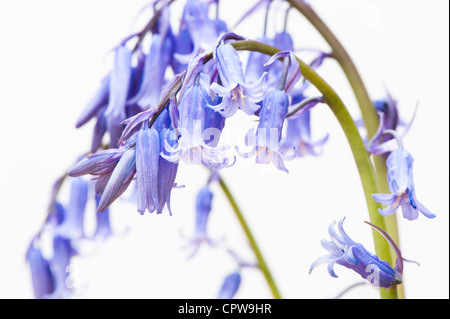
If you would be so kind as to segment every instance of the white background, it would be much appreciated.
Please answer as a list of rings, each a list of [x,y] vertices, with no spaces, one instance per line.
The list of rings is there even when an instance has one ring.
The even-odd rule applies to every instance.
[[[93,122],[78,130],[74,128],[76,119],[106,71],[111,67],[111,48],[150,17],[148,9],[136,18],[145,1],[22,0],[0,2],[0,106],[2,110],[0,176],[0,298],[32,298],[30,275],[25,259],[27,245],[44,220],[53,182],[89,147]],[[422,215],[412,223],[399,217],[402,250],[405,257],[420,262],[420,266],[406,264],[404,273],[406,294],[408,298],[448,298],[449,268],[448,169],[449,165],[448,30],[448,1],[347,1],[318,0],[310,2],[343,43],[354,60],[373,99],[383,97],[385,85],[399,102],[400,114],[405,121],[410,119],[418,100],[420,104],[414,125],[404,140],[404,147],[415,157],[414,174],[417,196],[437,217],[431,221]],[[313,113],[313,136],[319,138],[329,131],[331,135],[322,157],[300,159],[286,163],[290,174],[242,160],[223,174],[249,222],[284,298],[331,298],[350,285],[361,280],[358,274],[336,265],[337,279],[331,278],[323,265],[308,275],[309,264],[326,252],[320,245],[320,239],[328,239],[327,228],[332,221],[347,217],[345,228],[351,237],[373,251],[371,232],[363,222],[368,216],[358,175],[348,146],[338,124],[326,106],[322,105]],[[202,247],[194,259],[186,260],[188,251],[180,249],[185,241],[179,233],[192,234],[195,193],[206,182],[207,174],[203,168],[181,164],[177,180],[187,188],[172,191],[172,205],[174,216],[137,213],[134,204],[121,201],[113,206],[112,218],[117,236],[106,242],[87,247],[84,255],[74,259],[74,278],[79,288],[74,298],[214,298],[224,277],[236,267],[224,250]],[[246,260],[253,261],[252,254],[229,205],[218,187],[214,186],[215,197],[208,231],[213,238],[226,238],[225,244],[237,250]],[[291,11],[288,29],[295,39],[296,47],[316,47],[327,50],[326,44],[300,15]],[[342,73],[337,64],[329,60],[319,72],[338,92],[355,118],[359,117],[354,98]],[[260,273],[254,269],[244,269],[242,284],[236,298],[271,298],[270,293]],[[221,16],[232,25],[252,2],[229,0],[221,3]],[[261,35],[263,11],[259,12],[235,31],[250,38]],[[357,298],[377,298],[377,290],[364,285],[346,296]],[[274,12],[269,27],[280,31],[281,21]],[[175,1],[173,19],[179,17],[181,4]],[[273,5],[280,19],[285,6]],[[65,187],[61,194],[63,202],[69,191]],[[251,124],[252,118],[234,124]],[[89,207],[90,220],[94,210]]]

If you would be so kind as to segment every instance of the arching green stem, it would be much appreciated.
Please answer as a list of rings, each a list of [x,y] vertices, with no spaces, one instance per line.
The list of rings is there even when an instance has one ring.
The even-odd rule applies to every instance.
[[[364,123],[366,127],[369,137],[374,135],[378,126],[378,118],[374,107],[359,73],[355,65],[344,47],[331,31],[328,27],[316,13],[309,4],[301,0],[287,0],[291,5],[291,6],[295,8],[310,22],[327,42],[332,50],[332,55],[340,65],[348,80],[353,90],[361,111]]]
[[[349,144],[359,173],[363,188],[371,222],[381,228],[386,229],[385,220],[378,212],[379,204],[372,199],[372,194],[379,192],[375,172],[368,154],[366,150],[365,145],[351,116],[341,99],[325,80],[320,77],[310,66],[297,58],[300,66],[301,75],[320,91],[324,98],[324,102],[329,106],[342,128]],[[246,40],[232,43],[236,50],[248,50],[257,51],[266,54],[273,55],[281,50],[256,41]],[[377,255],[382,259],[388,261],[392,266],[392,261],[389,244],[385,241],[383,237],[377,233],[373,231],[374,242]],[[382,298],[396,298],[397,296],[395,288],[387,290],[381,289]]]
[[[369,138],[375,134],[378,126],[378,118],[369,95],[358,71],[350,56],[343,46],[330,29],[313,9],[310,5],[301,0],[287,0],[291,6],[297,9],[314,27],[321,35],[331,48],[333,57],[336,59],[347,78],[351,86],[360,109]],[[375,167],[378,186],[380,192],[385,193],[389,192],[386,176],[385,156],[373,156],[374,167]],[[400,247],[398,228],[396,214],[385,217],[386,230]],[[400,285],[398,291],[400,298],[404,298],[404,290],[402,285]],[[391,249],[391,256],[394,257],[394,253]]]
[[[300,12],[315,28],[321,35],[329,45],[332,51],[332,56],[336,59],[347,78],[351,86],[359,106],[363,119],[369,138],[375,134],[379,123],[378,117],[369,95],[358,71],[352,60],[342,44],[324,22],[313,9],[310,5],[301,0],[287,0],[290,4]],[[386,165],[384,156],[373,156],[373,160],[376,173],[378,187],[380,192],[385,193],[389,193],[388,183],[386,177]],[[386,229],[399,246],[400,246],[396,214],[390,216],[384,217],[386,226]],[[400,286],[399,293],[400,297],[404,297],[403,287]],[[394,253],[391,249],[391,256],[394,257]]]
[[[281,295],[274,280],[262,254],[252,233],[238,205],[225,182],[220,176],[219,181],[220,186],[228,200],[233,209],[240,224],[255,255],[258,262],[258,265],[264,276],[275,299],[281,299]]]

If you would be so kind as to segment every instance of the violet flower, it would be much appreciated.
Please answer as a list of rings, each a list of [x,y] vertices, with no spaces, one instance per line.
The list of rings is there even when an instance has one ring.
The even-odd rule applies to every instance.
[[[272,163],[279,169],[288,172],[284,164],[283,159],[292,159],[294,156],[288,156],[281,152],[280,143],[281,145],[281,136],[283,128],[283,124],[286,116],[289,104],[289,99],[287,93],[282,90],[272,90],[264,100],[262,106],[259,116],[259,123],[255,133],[253,133],[253,129],[248,132],[246,137],[247,139],[246,144],[253,147],[252,151],[245,154],[238,151],[239,154],[244,157],[248,157],[256,155],[256,162],[265,164]]]
[[[328,133],[323,137],[314,141],[311,135],[311,108],[320,103],[320,99],[314,99],[300,111],[291,116],[287,119],[286,126],[287,124],[286,136],[283,140],[282,146],[282,150],[285,150],[293,148],[296,150],[296,157],[302,157],[308,155],[317,156],[321,154],[323,145],[327,142],[329,135]],[[307,100],[301,93],[294,96],[292,100],[292,105]]]
[[[208,116],[207,121],[205,121],[207,97],[208,97],[206,90],[197,85],[193,85],[185,90],[178,105],[179,115],[179,122],[176,128],[180,135],[178,139],[172,137],[175,147],[171,146],[166,141],[165,150],[170,155],[162,154],[162,157],[171,162],[177,162],[181,159],[185,162],[191,164],[203,164],[208,167],[217,165],[216,160],[220,154],[227,147],[213,147],[209,146],[205,143],[203,134],[206,129],[210,128],[209,132],[205,131],[207,135],[215,128],[210,125],[217,125],[215,136],[220,135],[221,124],[217,122],[214,117]],[[211,136],[205,136],[209,139]]]
[[[247,83],[252,83],[257,81],[263,74],[269,70],[269,66],[264,66],[271,57],[267,55],[256,51],[250,51],[249,56],[247,62],[245,73],[245,79]],[[265,44],[273,46],[273,40],[265,36],[264,37],[258,38],[257,41]]]
[[[87,204],[88,196],[88,183],[81,178],[82,177],[78,177],[73,179],[72,180],[69,205],[67,207],[64,218],[61,224],[57,226],[56,230],[56,234],[64,238],[77,240],[80,239],[85,238],[84,225],[85,209]]]
[[[104,187],[101,192],[101,198],[97,208],[98,212],[102,212],[114,202],[119,196],[123,194],[128,187],[132,180],[136,172],[136,160],[135,149],[127,149],[122,155],[120,159],[114,169],[111,173],[106,176],[110,177],[108,178]]]
[[[63,299],[68,298],[71,294],[74,287],[69,284],[68,285],[68,281],[70,273],[69,268],[70,270],[71,257],[75,255],[75,252],[73,248],[70,240],[57,235],[53,239],[53,255],[51,259],[51,263],[52,271],[54,275],[56,285],[54,291],[51,295],[47,296],[52,299]]]
[[[49,298],[49,296],[55,289],[56,284],[55,279],[51,270],[50,263],[43,255],[40,249],[37,247],[36,238],[34,238],[31,243],[26,255],[27,262],[29,263],[33,288],[34,295],[36,299],[40,299]]]
[[[283,90],[289,93],[294,89],[294,87],[301,78],[300,67],[298,62],[293,52],[291,51],[280,51],[272,56],[265,65],[266,66],[273,65],[271,66],[276,66],[276,62],[278,62],[278,59],[282,58],[286,61],[288,58],[287,70],[286,74],[280,73],[277,79],[283,78],[282,80],[284,81]],[[283,68],[287,68],[284,65]]]
[[[144,119],[141,129],[124,142],[120,148],[104,150],[83,159],[74,165],[69,171],[69,176],[79,176],[90,174],[94,176],[95,182],[95,192],[100,198],[97,209],[98,212],[102,212],[112,204],[118,197],[122,195],[136,176],[138,193],[138,211],[142,214],[147,210],[152,213],[155,209],[160,214],[167,203],[170,214],[170,195],[176,175],[178,163],[171,163],[162,157],[162,144],[174,148],[169,142],[171,119],[166,108],[159,116],[151,128],[148,127],[148,119]],[[146,113],[141,117],[146,118]],[[138,117],[137,121],[142,119]],[[134,126],[138,124],[133,122]]]
[[[198,193],[196,197],[195,214],[195,229],[193,237],[189,241],[187,246],[192,246],[193,250],[189,257],[189,258],[193,257],[200,247],[202,243],[206,243],[214,247],[214,242],[207,234],[207,225],[209,218],[213,196],[213,194],[208,186],[204,186]]]
[[[278,84],[282,75],[283,69],[283,62],[278,59],[279,55],[275,58],[269,57],[262,66],[268,71],[267,80],[267,87],[274,89],[278,88]],[[284,31],[283,32],[277,33],[271,42],[272,43],[266,43],[273,46],[280,50],[290,52],[294,52],[293,42],[292,38],[288,32]],[[298,75],[300,73],[298,67]],[[291,58],[294,58],[293,54]]]
[[[110,215],[109,208],[107,208],[102,212],[98,213],[97,211],[96,214],[96,228],[93,237],[96,239],[101,239],[103,240],[111,236],[113,232],[112,231],[110,221]],[[96,195],[95,196],[96,207],[97,207],[100,201],[100,197]]]
[[[160,141],[158,132],[154,129],[149,129],[147,121],[143,123],[143,128],[138,133],[136,139],[136,174],[138,194],[138,211],[142,214],[148,209],[149,213],[153,211],[155,207],[154,202],[155,192],[157,188],[157,182],[158,168],[160,149]]]
[[[121,123],[127,118],[126,109],[127,98],[132,75],[132,68],[131,63],[132,55],[132,51],[123,45],[116,49],[114,66],[111,73],[109,93],[110,91],[108,107],[105,112],[108,130],[110,134],[110,145],[115,148],[123,130]]]
[[[232,299],[235,295],[237,291],[239,288],[241,281],[241,276],[239,272],[234,272],[230,274],[225,278],[223,283],[217,296],[217,299]]]
[[[194,50],[194,46],[189,31],[185,26],[181,25],[177,35],[172,35],[172,40],[174,49],[174,53],[171,59],[171,66],[175,74],[179,74],[185,70],[187,66],[187,62],[182,59],[184,61],[181,61],[175,57],[184,56],[189,56]]]
[[[76,124],[76,128],[79,128],[85,124],[95,116],[100,109],[108,105],[109,97],[110,78],[110,74],[109,74],[103,78],[98,89],[88,102],[87,104],[78,118]]]
[[[158,103],[162,88],[165,82],[164,76],[171,59],[173,50],[171,40],[167,35],[155,33],[152,37],[152,41],[150,51],[145,57],[144,69],[139,90],[136,95],[127,101],[128,104],[136,103],[143,109],[147,109],[154,106]]]
[[[334,273],[334,265],[337,264],[353,270],[370,282],[376,287],[380,287],[389,288],[402,282],[402,256],[397,256],[400,261],[394,270],[386,261],[381,260],[375,255],[368,251],[359,243],[354,242],[344,231],[343,226],[344,218],[338,224],[338,229],[339,233],[335,232],[334,228],[336,223],[334,222],[330,225],[328,229],[331,241],[323,240],[321,242],[322,247],[328,251],[329,255],[321,257],[314,261],[310,268],[309,273],[318,265],[322,263],[328,263],[328,273],[335,278],[339,277]]]
[[[118,149],[114,148],[100,151],[84,158],[71,167],[68,172],[69,175],[74,177],[89,174],[93,175],[95,180],[95,191],[96,195],[101,196],[97,209],[98,212],[102,212],[114,202],[128,187],[132,181],[136,171],[136,161],[135,148],[133,144],[135,144],[135,136],[132,137],[124,146]]]
[[[230,43],[218,44],[214,52],[214,58],[220,78],[221,84],[215,83],[211,84],[210,90],[222,98],[222,102],[217,105],[207,105],[212,109],[217,111],[225,117],[232,117],[240,108],[249,115],[253,114],[258,110],[260,106],[255,104],[264,98],[266,90],[264,83],[267,73],[264,73],[256,82],[248,83],[245,80],[241,61],[237,52]]]
[[[329,133],[317,140],[313,140],[311,135],[311,109],[324,100],[320,97],[314,98],[308,98],[304,95],[306,90],[310,84],[308,81],[304,80],[300,87],[293,89],[291,93],[292,99],[291,106],[292,110],[286,124],[287,125],[286,136],[283,141],[282,150],[294,148],[296,151],[296,156],[301,157],[307,155],[317,156],[321,154],[323,145],[328,141]],[[314,70],[321,66],[325,59],[331,55],[320,51],[319,55],[309,64]],[[299,111],[295,112],[295,110],[301,103],[303,106]],[[286,37],[286,35],[281,34],[279,41]],[[285,39],[284,43],[290,43],[290,41]]]
[[[166,206],[171,216],[172,212],[170,202],[172,189],[176,186],[175,180],[176,178],[179,163],[169,161],[162,156],[164,146],[166,142],[172,147],[174,146],[173,141],[174,140],[170,141],[170,136],[176,135],[172,129],[165,129],[160,135],[160,145],[161,153],[159,158],[158,169],[158,186],[156,199],[155,204],[155,208],[157,213],[161,213],[165,205]]]
[[[193,50],[188,54],[175,54],[175,57],[178,61],[186,64],[191,57],[203,51],[206,51],[212,49],[216,43],[218,37],[225,27],[223,23],[218,23],[215,21],[208,18],[208,8],[204,2],[199,0],[188,0],[184,7],[181,23],[180,30],[186,29],[190,36],[193,46]]]
[[[384,205],[389,206],[384,209],[379,209],[379,213],[384,216],[392,215],[400,206],[404,217],[409,220],[414,220],[418,218],[418,212],[421,212],[426,218],[433,218],[437,216],[432,213],[419,202],[416,197],[412,173],[413,157],[405,150],[400,147],[400,148],[391,152],[386,161],[387,171],[387,176],[390,194],[373,194],[372,196],[375,201]]]
[[[167,206],[170,216],[172,213],[170,206],[170,198],[172,189],[174,186],[179,163],[174,163],[169,161],[162,156],[164,153],[164,146],[167,142],[171,146],[170,136],[174,134],[171,125],[171,118],[167,107],[159,116],[150,130],[153,132],[149,133],[150,141],[148,152],[144,152],[144,164],[138,167],[138,173],[144,165],[148,167],[143,170],[145,171],[149,170],[151,171],[149,175],[150,179],[145,181],[147,189],[150,188],[151,192],[151,199],[155,209],[158,214],[162,213],[164,207]],[[143,129],[148,131],[146,128]]]
[[[136,171],[135,158],[135,148],[122,148],[120,149],[108,149],[89,156],[76,163],[68,172],[69,176],[80,176],[90,174],[95,176],[95,193],[101,198],[97,208],[98,212],[102,212],[116,200],[127,188],[133,179]]]

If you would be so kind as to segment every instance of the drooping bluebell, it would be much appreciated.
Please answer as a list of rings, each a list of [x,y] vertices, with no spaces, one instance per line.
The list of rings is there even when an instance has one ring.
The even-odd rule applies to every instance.
[[[41,299],[48,298],[55,289],[56,284],[54,276],[51,270],[50,264],[48,260],[43,255],[40,248],[36,244],[36,237],[31,242],[31,243],[27,251],[26,258],[29,264],[31,272],[31,276],[34,294],[36,299]]]
[[[379,213],[384,216],[392,215],[399,207],[401,207],[403,215],[407,220],[414,220],[418,218],[418,213],[420,212],[427,218],[437,217],[419,202],[416,196],[412,173],[413,157],[405,150],[400,148],[391,152],[386,161],[387,171],[387,178],[389,185],[390,194],[373,194],[372,196],[375,201],[384,205],[389,206],[384,209],[379,209]]]
[[[207,233],[207,226],[212,206],[213,194],[208,185],[204,187],[200,189],[196,196],[195,209],[195,227],[193,236],[188,241],[187,247],[192,247],[192,251],[190,257],[194,256],[200,247],[202,243],[206,243],[210,245],[214,245],[214,241],[211,239]]]
[[[239,153],[245,157],[256,156],[256,162],[264,164],[272,163],[281,170],[288,172],[284,164],[283,159],[290,159],[294,157],[282,153],[280,145],[283,127],[289,104],[289,99],[287,93],[282,90],[273,90],[268,93],[267,97],[263,101],[261,110],[259,114],[259,122],[255,133],[251,129],[247,134],[247,146],[251,146],[254,148],[248,153]]]
[[[85,210],[88,199],[88,182],[80,177],[72,178],[70,197],[69,203],[65,211],[65,215],[61,224],[57,226],[56,234],[67,239],[81,239],[85,237],[84,223],[85,217]]]
[[[226,276],[221,287],[217,296],[217,299],[231,299],[234,297],[238,290],[241,282],[241,277],[240,273],[237,271]]]
[[[374,254],[366,250],[363,245],[352,240],[346,233],[343,228],[344,218],[338,224],[338,232],[334,231],[335,221],[330,225],[328,231],[332,241],[322,240],[320,244],[324,247],[330,254],[319,258],[311,265],[309,273],[318,265],[324,263],[328,263],[328,271],[331,276],[337,278],[337,276],[334,271],[334,265],[337,264],[353,270],[363,278],[369,281],[376,287],[380,287],[389,288],[402,282],[402,278],[401,269],[393,268],[385,261],[381,260]]]
[[[219,112],[225,117],[232,117],[240,108],[249,115],[253,114],[258,110],[260,106],[255,104],[264,98],[266,91],[265,80],[267,73],[263,73],[259,79],[252,83],[247,83],[245,79],[241,61],[237,52],[230,43],[218,44],[214,52],[214,58],[220,78],[221,84],[215,82],[210,85],[210,90],[222,98],[221,104],[213,105],[209,105],[210,108]]]

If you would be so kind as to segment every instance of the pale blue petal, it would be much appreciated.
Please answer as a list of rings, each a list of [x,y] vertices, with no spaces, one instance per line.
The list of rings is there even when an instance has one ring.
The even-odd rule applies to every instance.
[[[372,194],[373,199],[377,202],[384,205],[388,206],[393,204],[398,196],[391,194]]]
[[[125,191],[129,184],[132,180],[136,170],[135,163],[136,158],[134,149],[127,149],[122,156],[111,175],[108,181],[102,194],[100,202],[97,208],[97,212],[102,212],[108,207]]]

